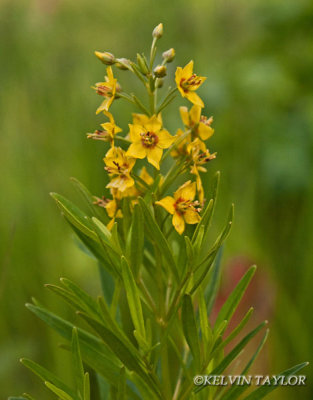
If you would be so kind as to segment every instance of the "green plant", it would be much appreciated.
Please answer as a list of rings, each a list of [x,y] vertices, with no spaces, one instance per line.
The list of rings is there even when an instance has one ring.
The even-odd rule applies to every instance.
[[[110,121],[101,124],[102,129],[88,134],[88,138],[107,143],[109,147],[104,159],[105,167],[110,179],[108,185],[112,198],[95,197],[75,178],[73,182],[89,207],[89,215],[61,195],[52,194],[64,217],[80,240],[82,249],[98,261],[103,295],[95,299],[74,283],[67,279],[61,279],[61,286],[45,285],[72,307],[91,331],[78,327],[47,310],[36,301],[26,307],[59,333],[68,342],[62,346],[71,351],[76,386],[72,389],[46,369],[27,359],[21,359],[22,363],[40,377],[51,391],[61,400],[88,400],[92,397],[102,399],[163,399],[184,400],[193,398],[206,399],[237,399],[248,389],[250,385],[232,386],[226,390],[217,386],[195,386],[193,377],[199,375],[222,375],[247,345],[268,323],[263,322],[246,335],[225,356],[225,347],[240,334],[252,315],[253,309],[249,309],[239,324],[226,336],[226,330],[247,287],[255,272],[254,266],[247,271],[223,305],[212,327],[208,319],[216,296],[221,273],[220,258],[223,244],[229,234],[233,219],[233,205],[222,232],[209,247],[209,231],[217,199],[219,173],[216,174],[211,193],[205,195],[200,174],[207,171],[204,166],[217,157],[208,150],[205,143],[213,134],[212,119],[201,115],[204,104],[196,92],[205,79],[193,73],[193,60],[183,68],[178,67],[175,74],[176,88],[170,88],[161,101],[157,102],[157,95],[167,72],[167,64],[173,61],[176,52],[172,49],[163,53],[161,65],[154,66],[157,42],[163,36],[163,27],[160,23],[154,30],[149,60],[142,54],[137,54],[137,63],[108,53],[96,52],[97,57],[108,66],[105,81],[96,83],[94,89],[104,99],[96,112],[104,114]],[[191,109],[179,107],[185,130],[179,129],[174,137],[164,128],[161,114],[178,93],[194,104]],[[133,123],[129,125],[129,136],[122,136],[109,109],[117,98],[124,99],[138,108],[143,114],[133,114]],[[113,74],[112,65],[134,74],[148,91],[149,107],[134,94],[123,91]],[[272,385],[258,387],[244,398],[251,400],[262,398],[278,386]],[[268,333],[267,329],[256,350],[240,375],[246,374],[265,343]],[[84,365],[96,374],[98,386],[90,387],[89,373],[84,371]],[[280,374],[287,376],[294,374],[307,364],[302,363]],[[19,399],[33,399],[26,394]],[[178,187],[181,178],[186,182]],[[117,147],[116,142],[127,148]],[[148,165],[142,163],[146,157]]]

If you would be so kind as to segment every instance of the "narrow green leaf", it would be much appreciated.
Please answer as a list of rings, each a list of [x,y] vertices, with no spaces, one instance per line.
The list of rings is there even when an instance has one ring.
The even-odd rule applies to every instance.
[[[90,400],[90,381],[88,372],[86,372],[84,376],[84,395],[83,400]]]
[[[253,330],[244,337],[235,347],[222,361],[211,373],[213,375],[218,375],[222,373],[226,368],[239,354],[246,346],[249,341],[267,324],[267,321],[265,321],[259,325]]]
[[[91,313],[96,316],[99,316],[99,309],[97,301],[90,296],[90,295],[80,288],[80,287],[70,280],[66,278],[60,278],[61,283],[68,289],[72,292],[75,297],[80,300],[83,305],[85,310],[90,312]]]
[[[131,228],[130,229],[127,237],[126,248],[126,256],[130,263],[130,265],[133,271],[135,276],[137,276],[139,271],[140,266],[142,262],[144,241],[144,221],[142,211],[139,205],[136,204],[133,211]]]
[[[105,212],[100,212],[104,210],[102,209],[96,205],[94,203],[95,198],[94,197],[86,187],[86,186],[81,183],[77,178],[71,177],[70,180],[76,189],[81,195],[83,199],[84,199],[90,210],[93,215],[100,219],[100,220],[104,218],[108,221],[108,218]]]
[[[145,339],[146,337],[144,322],[141,304],[139,291],[135,282],[134,277],[125,257],[122,257],[121,261],[122,265],[122,275],[125,287],[128,303],[129,308],[133,323],[135,328],[142,338]]]
[[[255,335],[267,324],[267,321],[265,321],[259,325],[253,330],[246,335],[234,348],[227,356],[223,358],[221,362],[218,364],[216,368],[214,368],[210,375],[221,375],[225,369],[229,366],[232,361],[236,359],[241,352]],[[197,393],[206,387],[205,385],[202,386],[195,389],[195,393]]]
[[[126,375],[125,368],[123,367],[120,372],[120,376],[118,388],[117,399],[115,400],[127,400],[126,393]]]
[[[201,238],[199,238],[200,230],[202,226],[205,231],[207,230],[205,229],[204,229],[208,223],[208,219],[209,221],[211,214],[212,216],[214,200],[212,199],[210,199],[206,206],[202,216],[201,215],[201,220],[199,224],[197,226],[192,237],[192,243],[194,244],[197,242],[199,242],[199,247],[201,246],[203,237],[203,233]]]
[[[201,365],[200,356],[200,349],[198,333],[198,329],[197,329],[195,317],[191,296],[187,294],[184,294],[182,302],[182,322],[184,335],[189,346],[195,362],[196,367],[199,371]]]
[[[97,236],[94,231],[92,225],[90,221],[86,216],[84,212],[82,211],[75,205],[70,201],[64,197],[56,193],[51,193],[51,195],[64,215],[66,216],[66,219],[80,231],[95,241],[99,241],[98,240]]]
[[[135,372],[149,385],[157,392],[158,394],[159,390],[148,374],[146,369],[141,360],[136,358],[129,349],[115,334],[84,313],[78,313],[99,335],[106,344],[129,370]]]
[[[233,400],[238,398],[249,386],[233,386],[222,396],[221,400]],[[267,329],[262,339],[255,352],[243,370],[240,375],[242,376],[246,374],[252,365],[258,355],[263,347],[267,339],[269,331],[269,329]]]
[[[25,358],[23,358],[19,360],[22,364],[30,370],[42,380],[43,382],[48,381],[52,383],[56,386],[60,388],[70,396],[74,398],[78,398],[76,397],[75,396],[75,392],[64,383],[57,377],[52,373],[45,368],[33,361]]]
[[[205,290],[205,296],[207,307],[207,311],[210,316],[215,300],[218,291],[221,273],[221,263],[223,251],[223,245],[218,251],[217,256],[212,268],[210,270],[208,274],[208,284]]]
[[[171,270],[177,282],[179,279],[176,262],[175,261],[168,243],[151,213],[148,208],[143,199],[139,197],[139,201],[143,214],[145,221],[145,225],[150,237],[153,239],[158,247],[168,266]]]
[[[208,315],[205,302],[203,290],[201,287],[198,293],[199,295],[199,315],[200,325],[202,337],[203,345],[202,350],[203,348],[203,359],[206,360],[212,344],[213,338],[212,331],[209,322]]]
[[[194,242],[193,243],[194,252],[198,257],[200,250],[204,235],[205,229],[205,225],[200,222],[197,227],[199,230],[196,238]]]
[[[73,398],[59,388],[49,382],[45,382],[45,385],[53,392],[60,398],[58,399],[65,400],[73,400]]]
[[[83,357],[89,365],[97,365],[96,369],[107,375],[112,382],[116,376],[113,372],[119,373],[120,363],[112,352],[104,345],[100,339],[82,329],[78,328],[78,333]],[[59,333],[63,337],[69,341],[71,341],[72,331],[74,325],[41,307],[35,306],[31,304],[26,304],[27,308],[31,311],[38,317]]]
[[[77,391],[81,398],[83,396],[84,390],[84,370],[81,355],[78,338],[77,328],[75,327],[74,326],[72,333],[72,340],[71,344],[72,354],[72,364],[76,386]]]
[[[119,277],[120,273],[118,267],[117,257],[112,257],[108,250],[105,246],[101,240],[100,243],[96,242],[83,233],[68,221],[74,231],[78,237],[82,242],[84,244],[106,269],[107,271],[115,277]]]
[[[223,320],[227,320],[229,322],[234,313],[250,282],[256,270],[256,266],[252,266],[246,273],[229,296],[223,305],[219,312],[216,320],[214,329],[216,329]]]
[[[263,385],[259,387],[251,393],[246,397],[242,400],[258,400],[262,399],[271,392],[281,386],[275,384],[273,377],[270,381],[270,385]],[[277,375],[281,376],[285,376],[285,379],[292,375],[294,375],[303,368],[307,366],[309,364],[308,362],[304,362],[282,372]]]

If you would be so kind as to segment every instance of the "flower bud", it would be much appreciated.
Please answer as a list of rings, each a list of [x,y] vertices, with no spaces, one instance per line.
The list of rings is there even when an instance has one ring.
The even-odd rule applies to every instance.
[[[157,89],[158,88],[162,88],[164,83],[164,79],[162,78],[157,78],[156,81],[155,85]]]
[[[113,65],[116,61],[115,56],[112,54],[108,52],[102,52],[96,51],[94,52],[98,59],[103,63],[107,65]]]
[[[160,38],[163,36],[163,24],[161,23],[155,27],[152,33],[153,38],[159,39]]]
[[[138,52],[137,54],[137,63],[140,70],[143,75],[147,75],[149,73],[149,69],[148,68],[147,63],[144,56],[141,56]]]
[[[174,48],[172,48],[162,53],[162,56],[165,61],[165,62],[169,63],[172,62],[175,57],[175,52]]]
[[[155,67],[154,72],[155,76],[159,78],[161,78],[165,76],[166,76],[167,70],[166,66],[159,65]]]
[[[119,58],[117,59],[116,60],[116,64],[115,62],[116,67],[122,70],[128,70],[128,67],[126,66],[130,66],[130,60],[129,60],[125,58]]]

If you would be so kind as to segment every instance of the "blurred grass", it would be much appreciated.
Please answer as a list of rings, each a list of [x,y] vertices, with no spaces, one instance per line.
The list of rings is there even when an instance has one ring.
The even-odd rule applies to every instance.
[[[38,380],[17,363],[20,356],[31,357],[71,380],[62,350],[54,352],[59,339],[25,310],[24,304],[33,295],[55,310],[68,313],[42,286],[46,282],[56,282],[62,274],[78,281],[95,293],[98,289],[93,282],[97,275],[96,266],[76,248],[70,233],[49,196],[50,190],[77,199],[67,179],[73,175],[86,184],[93,193],[101,195],[104,189],[103,148],[97,143],[86,141],[84,133],[96,129],[100,119],[93,114],[100,100],[89,87],[103,78],[104,68],[93,56],[94,49],[111,51],[118,56],[134,57],[138,50],[148,50],[152,28],[162,20],[166,33],[160,44],[162,50],[174,46],[178,55],[174,64],[183,65],[193,57],[196,64],[196,71],[209,78],[200,93],[205,102],[207,115],[214,115],[216,133],[209,148],[218,152],[218,159],[212,164],[211,173],[218,169],[222,170],[222,182],[217,222],[220,227],[230,201],[236,203],[236,219],[234,229],[227,245],[226,260],[239,255],[247,257],[259,265],[259,273],[266,269],[276,288],[275,314],[270,316],[269,365],[267,371],[259,370],[261,374],[279,372],[292,364],[311,359],[313,348],[311,337],[313,330],[312,295],[313,187],[312,183],[313,137],[313,86],[312,65],[313,3],[308,0],[229,1],[183,0],[164,1],[125,0],[105,1],[9,0],[0,2],[0,76],[1,90],[0,105],[1,147],[0,250],[0,398],[30,390],[36,398],[48,398]],[[289,388],[276,393],[268,398],[290,400],[301,390],[302,398],[312,398],[313,390],[310,381],[306,389]],[[119,125],[127,129],[129,106],[118,101],[113,107]],[[164,119],[172,132],[179,126],[177,103],[170,107],[172,114]],[[120,72],[119,77],[123,86],[133,86],[126,73]]]

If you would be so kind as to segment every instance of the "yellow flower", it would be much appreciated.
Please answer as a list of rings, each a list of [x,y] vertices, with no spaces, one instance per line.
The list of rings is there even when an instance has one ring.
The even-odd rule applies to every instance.
[[[115,97],[117,86],[117,79],[115,79],[113,75],[112,68],[108,66],[107,71],[107,76],[105,76],[105,81],[96,83],[94,88],[96,91],[96,93],[104,97],[104,99],[100,106],[98,108],[96,112],[96,114],[98,114],[103,111],[108,111]]]
[[[134,186],[134,179],[129,175],[135,163],[135,159],[128,157],[122,149],[118,147],[117,148],[113,147],[108,151],[104,160],[106,166],[105,168],[109,174],[111,178],[111,182],[107,186],[108,188],[117,189],[122,192],[131,187]]]
[[[168,212],[173,215],[172,222],[174,227],[179,234],[183,233],[185,229],[185,223],[190,224],[195,224],[199,222],[201,218],[199,214],[200,210],[198,201],[194,201],[195,196],[196,192],[196,187],[195,182],[188,181],[180,187],[174,194],[174,197],[168,196],[157,202],[156,203],[164,208]]]
[[[150,118],[145,117],[141,117],[141,120],[136,116],[137,123],[133,124],[129,124],[130,131],[129,133],[132,144],[130,146],[127,152],[127,156],[142,159],[146,157],[150,163],[158,169],[159,169],[159,162],[163,153],[163,149],[169,148],[175,139],[167,130],[162,129],[162,121],[161,123],[160,118],[155,115]]]
[[[184,156],[188,154],[187,151],[187,147],[186,147],[191,140],[191,136],[189,133],[184,139],[180,141],[180,142],[171,152],[171,156],[175,158],[182,156]],[[185,133],[182,129],[178,129],[176,133],[176,141],[180,140],[180,137]]]
[[[175,79],[178,89],[183,97],[185,97],[192,103],[201,107],[204,107],[204,103],[201,99],[195,92],[201,85],[205,81],[206,77],[200,77],[193,73],[193,61],[190,61],[184,68],[178,67],[175,74]]]
[[[211,126],[213,119],[212,117],[208,119],[207,117],[201,115],[201,107],[197,105],[193,105],[189,112],[187,108],[183,106],[179,108],[180,114],[183,122],[187,129],[191,129],[195,136],[200,137],[203,141],[208,139],[214,134],[214,130]]]
[[[115,222],[116,217],[117,218],[122,218],[123,216],[122,212],[119,208],[118,202],[115,198],[111,199],[106,199],[103,195],[102,198],[95,197],[95,199],[94,204],[99,206],[105,208],[108,215],[111,219],[107,225],[107,229],[111,230]]]
[[[187,146],[187,151],[190,156],[192,164],[191,171],[196,177],[196,184],[199,200],[202,205],[204,198],[204,192],[201,178],[199,172],[206,172],[207,170],[202,166],[206,163],[216,158],[216,153],[211,154],[202,141],[198,138],[197,138]]]
[[[91,133],[87,134],[87,139],[91,138],[97,140],[101,140],[106,142],[110,142],[113,147],[114,145],[114,138],[116,134],[122,131],[122,129],[116,125],[113,116],[110,112],[104,111],[102,112],[109,118],[110,122],[103,123],[101,124],[102,130],[97,130],[93,133]]]

